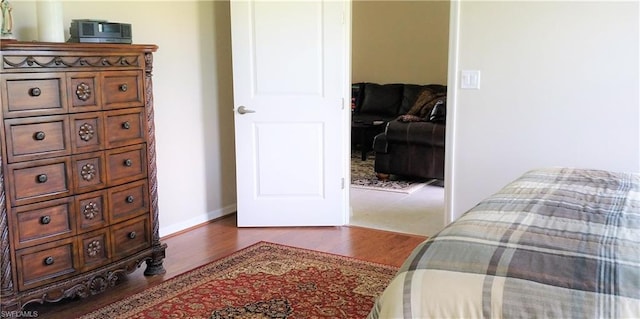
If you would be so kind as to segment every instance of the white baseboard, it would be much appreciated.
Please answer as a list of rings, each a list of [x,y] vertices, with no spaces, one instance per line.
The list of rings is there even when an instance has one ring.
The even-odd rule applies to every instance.
[[[237,207],[236,204],[233,204],[214,211],[209,212],[205,215],[198,216],[182,222],[170,225],[165,226],[161,226],[159,230],[159,234],[161,238],[168,235],[205,223],[211,220],[225,216],[233,213],[237,211]]]

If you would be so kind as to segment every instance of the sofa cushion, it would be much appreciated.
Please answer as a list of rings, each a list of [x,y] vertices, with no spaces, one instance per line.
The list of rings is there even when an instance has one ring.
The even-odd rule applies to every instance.
[[[385,133],[386,133],[386,142],[392,144],[421,145],[433,147],[444,147],[446,126],[438,123],[428,122],[402,122],[395,120],[388,123]]]
[[[403,94],[403,84],[386,84],[382,85],[373,83],[367,83],[364,87],[364,97],[359,110],[360,113],[369,114],[376,114],[382,116],[394,116],[398,114],[398,111],[402,102]]]

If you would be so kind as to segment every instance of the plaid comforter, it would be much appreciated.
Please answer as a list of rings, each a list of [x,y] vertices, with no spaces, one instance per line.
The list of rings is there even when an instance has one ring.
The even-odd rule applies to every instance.
[[[478,205],[440,232],[417,247],[376,303],[368,318],[514,318],[518,317],[557,318],[640,318],[640,175],[615,173],[605,171],[560,168],[530,171]]]

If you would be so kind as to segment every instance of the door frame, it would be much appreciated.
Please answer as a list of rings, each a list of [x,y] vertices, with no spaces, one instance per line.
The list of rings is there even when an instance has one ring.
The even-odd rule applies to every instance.
[[[456,139],[455,135],[456,129],[456,116],[457,102],[459,75],[458,69],[459,65],[459,40],[460,18],[460,3],[464,0],[450,0],[450,6],[448,62],[447,91],[447,102],[445,152],[445,172],[444,176],[445,180],[444,193],[444,220],[445,226],[452,222],[455,218],[455,167]]]
[[[343,106],[345,110],[342,117],[343,123],[342,129],[344,138],[342,147],[343,157],[343,174],[344,178],[342,181],[344,201],[343,214],[343,221],[345,226],[350,225],[351,211],[350,182],[351,178],[351,119],[352,114],[350,110],[351,106],[352,66],[352,6],[353,0],[348,0],[348,3],[345,3],[344,13],[345,33],[345,42],[344,47],[346,48],[348,57],[345,61],[345,79],[343,96],[344,96]]]
[[[465,0],[450,0],[449,21],[448,67],[447,76],[447,102],[445,152],[444,183],[444,227],[455,219],[455,202],[454,198],[455,180],[455,143],[456,111],[459,75],[458,70],[460,9],[460,3]],[[351,61],[352,53],[352,20],[351,15],[352,6],[348,5],[347,19],[348,37],[348,48],[350,57],[348,63],[348,77],[350,82],[352,77],[352,65]],[[345,145],[343,145],[343,149],[346,155],[350,154],[351,131],[350,126],[351,116],[349,115],[344,125]],[[346,226],[350,224],[351,201],[349,187],[344,187],[347,189],[345,202],[348,207],[344,210]],[[350,184],[350,156],[345,156],[345,162],[347,181],[344,183]],[[350,90],[351,83],[347,83]],[[346,96],[351,96],[350,92]]]

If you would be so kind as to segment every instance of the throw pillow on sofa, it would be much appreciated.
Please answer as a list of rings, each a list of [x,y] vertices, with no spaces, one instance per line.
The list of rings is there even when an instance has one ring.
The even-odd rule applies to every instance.
[[[444,124],[446,120],[446,97],[444,97],[440,99],[437,99],[436,103],[432,108],[429,117],[429,121],[431,122]]]

